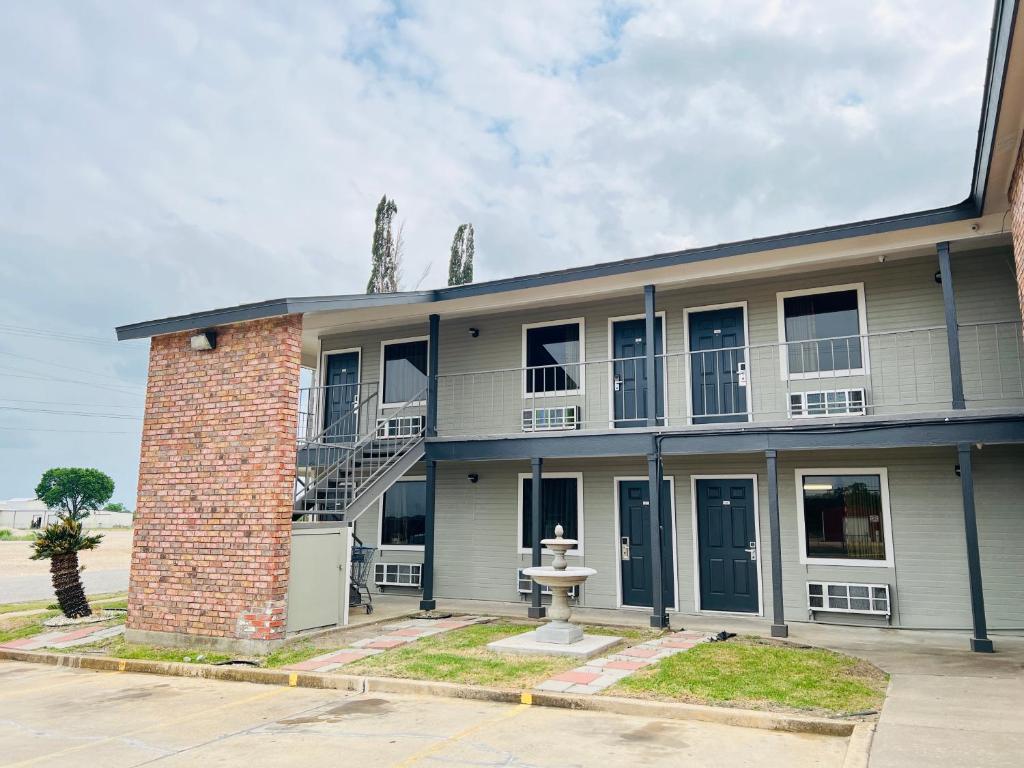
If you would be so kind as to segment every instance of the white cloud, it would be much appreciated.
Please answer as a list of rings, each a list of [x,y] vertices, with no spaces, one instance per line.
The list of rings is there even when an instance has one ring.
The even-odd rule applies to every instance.
[[[426,284],[442,283],[449,241],[459,222],[475,223],[479,279],[619,258],[942,205],[962,200],[969,187],[991,9],[972,3],[882,2],[435,2],[395,5],[384,1],[355,3],[138,5],[102,2],[8,4],[0,21],[0,279],[4,283],[0,321],[108,334],[114,324],[282,295],[363,291],[374,205],[384,192],[397,199],[405,226],[408,276],[434,264]],[[122,486],[134,487],[135,439],[104,438],[102,456],[71,439],[28,433],[0,446],[0,496],[25,494],[54,456],[79,463],[110,461]],[[64,346],[0,335],[0,349],[41,351],[71,366],[97,368],[138,387],[144,379],[143,354],[104,347]],[[99,427],[100,420],[65,421],[0,413],[0,425]],[[0,377],[0,397],[25,397],[26,383]],[[69,386],[51,385],[46,395],[70,401],[91,398]]]

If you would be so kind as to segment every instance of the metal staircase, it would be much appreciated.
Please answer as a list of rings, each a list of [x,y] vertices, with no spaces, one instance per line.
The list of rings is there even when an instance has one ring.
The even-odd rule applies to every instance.
[[[426,392],[425,388],[401,407],[384,415],[379,413],[375,395],[368,398],[308,439],[299,436],[293,520],[312,521],[353,521],[372,505],[424,455],[424,418],[422,413]],[[361,434],[352,434],[351,424],[362,425]],[[345,433],[351,438],[348,442],[340,442],[336,436]],[[344,431],[338,428],[341,421],[346,425]]]

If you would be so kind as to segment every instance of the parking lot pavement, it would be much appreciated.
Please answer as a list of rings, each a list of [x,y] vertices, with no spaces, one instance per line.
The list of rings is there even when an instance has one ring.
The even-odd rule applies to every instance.
[[[718,725],[442,698],[368,694],[122,673],[93,672],[0,660],[0,766],[99,766],[115,768],[153,763],[163,766],[210,765],[224,766],[301,765],[305,768],[345,765],[402,767],[437,764],[487,766],[604,766],[634,764],[649,766],[842,766],[847,739],[775,732]]]

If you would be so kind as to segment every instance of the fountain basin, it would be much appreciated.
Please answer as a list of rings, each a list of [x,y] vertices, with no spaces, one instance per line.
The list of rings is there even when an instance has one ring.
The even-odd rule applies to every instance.
[[[565,587],[570,588],[582,584],[589,577],[598,573],[595,569],[587,567],[567,567],[561,571],[549,566],[542,566],[523,569],[523,574],[544,586],[553,587]]]

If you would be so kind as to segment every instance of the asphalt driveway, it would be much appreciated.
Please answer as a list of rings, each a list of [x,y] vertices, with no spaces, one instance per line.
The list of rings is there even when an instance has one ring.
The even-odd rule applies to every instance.
[[[215,765],[219,766],[298,765],[308,768],[343,765],[392,766],[446,765],[567,768],[573,766],[842,766],[847,739],[739,728],[708,723],[677,721],[451,699],[343,692],[122,673],[106,673],[0,661],[0,766],[64,766]]]

